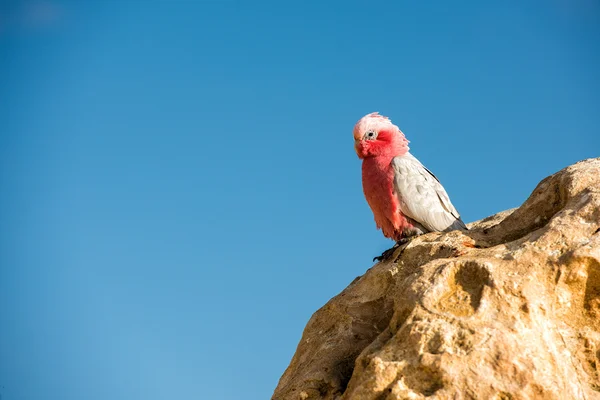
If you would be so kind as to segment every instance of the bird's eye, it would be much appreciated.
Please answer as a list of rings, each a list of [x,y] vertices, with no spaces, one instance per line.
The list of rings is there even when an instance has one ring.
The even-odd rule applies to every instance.
[[[375,139],[377,135],[376,134],[374,131],[369,131],[365,134],[365,138],[369,140],[371,140]]]

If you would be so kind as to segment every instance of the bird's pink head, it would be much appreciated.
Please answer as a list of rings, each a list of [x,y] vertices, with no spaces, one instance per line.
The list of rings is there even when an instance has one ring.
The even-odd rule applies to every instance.
[[[408,141],[398,127],[392,123],[390,119],[375,112],[362,117],[356,124],[353,132],[355,143],[355,149],[359,158],[363,159],[369,157],[383,156],[392,157],[405,154],[409,150]]]

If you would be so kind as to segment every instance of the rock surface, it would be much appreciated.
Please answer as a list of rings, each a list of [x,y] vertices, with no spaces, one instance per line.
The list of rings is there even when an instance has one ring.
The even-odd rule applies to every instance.
[[[599,158],[579,162],[543,180],[520,208],[503,212],[471,224],[469,232],[430,233],[414,239],[399,255],[400,249],[390,260],[375,265],[315,313],[308,322],[291,363],[281,378],[273,396],[274,400],[353,399],[600,399],[600,162]]]

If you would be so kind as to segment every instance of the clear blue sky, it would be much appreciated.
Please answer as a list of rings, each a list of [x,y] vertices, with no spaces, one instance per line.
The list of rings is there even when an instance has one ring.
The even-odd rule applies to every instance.
[[[392,118],[410,139],[412,152],[439,177],[467,223],[522,203],[542,178],[581,159],[600,156],[600,4],[593,0],[427,2],[309,5],[304,2],[268,3],[169,1],[2,1],[0,7],[0,393],[2,400],[267,399],[290,360],[310,315],[372,265],[370,259],[391,245],[376,228],[360,187],[360,163],[353,150],[352,127],[362,115],[376,110]]]

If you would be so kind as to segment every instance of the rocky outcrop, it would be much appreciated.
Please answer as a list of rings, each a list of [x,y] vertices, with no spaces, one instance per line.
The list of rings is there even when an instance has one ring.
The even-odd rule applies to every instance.
[[[416,238],[387,261],[375,265],[315,313],[309,321],[291,363],[281,378],[273,396],[274,400],[355,399],[600,399],[600,158],[581,161],[543,180],[520,208],[503,212],[469,225],[469,232],[431,233]]]

